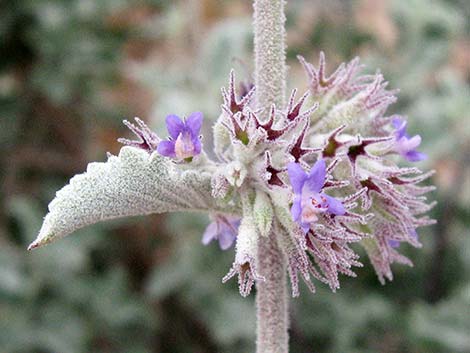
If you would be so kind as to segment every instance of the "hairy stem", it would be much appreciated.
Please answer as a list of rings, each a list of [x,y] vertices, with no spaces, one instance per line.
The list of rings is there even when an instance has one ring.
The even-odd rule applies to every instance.
[[[285,29],[284,0],[254,0],[254,39],[255,61],[255,79],[257,103],[259,108],[268,108],[272,103],[279,107],[284,104],[286,87],[286,80]]]
[[[257,353],[288,353],[288,306],[286,270],[286,261],[277,243],[276,234],[272,233],[269,238],[259,242],[258,251],[258,270],[266,278],[265,282],[257,283],[257,294],[256,298],[257,312]],[[286,85],[285,43],[285,29],[284,0],[254,0],[254,22],[255,74],[257,108],[268,109],[272,103],[279,107],[284,104]]]
[[[264,239],[259,242],[258,251],[258,270],[265,278],[265,282],[257,282],[256,306],[257,304],[257,353],[288,353],[288,301],[286,281],[286,266],[284,257],[279,248],[276,238],[276,234],[272,233],[269,239]]]

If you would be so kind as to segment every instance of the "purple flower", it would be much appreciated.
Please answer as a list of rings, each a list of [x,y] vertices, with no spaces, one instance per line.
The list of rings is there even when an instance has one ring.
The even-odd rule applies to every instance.
[[[324,160],[320,159],[313,166],[309,174],[304,171],[300,164],[291,162],[288,166],[288,173],[294,193],[294,199],[291,211],[293,219],[300,224],[305,233],[307,233],[312,223],[318,220],[318,214],[325,213],[329,213],[335,215],[344,215],[346,211],[342,203],[337,199],[321,192],[325,182],[326,174],[326,165]]]
[[[420,145],[421,141],[420,135],[416,135],[410,138],[406,132],[407,122],[400,118],[395,118],[392,120],[392,124],[396,130],[395,129],[396,143],[395,148],[396,152],[411,162],[415,162],[423,160],[428,157],[423,153],[416,151],[416,148]]]
[[[211,241],[215,240],[219,240],[219,245],[222,250],[226,250],[232,246],[235,239],[236,239],[238,231],[238,227],[240,226],[240,218],[231,216],[223,216],[217,215],[213,222],[209,224],[205,231],[203,235],[202,242],[204,245],[208,245]]]
[[[157,150],[160,155],[181,159],[191,158],[201,152],[201,143],[199,135],[202,124],[203,117],[201,112],[196,112],[191,114],[187,119],[181,120],[177,115],[170,115],[166,117],[166,124],[170,139],[159,143]]]

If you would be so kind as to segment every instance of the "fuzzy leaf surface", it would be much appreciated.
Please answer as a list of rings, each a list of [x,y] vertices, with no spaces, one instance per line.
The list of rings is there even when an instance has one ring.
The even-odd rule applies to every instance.
[[[103,221],[122,217],[179,211],[206,211],[210,210],[229,211],[216,204],[215,200],[211,197],[210,174],[205,172],[190,170],[178,170],[177,166],[170,160],[155,153],[150,155],[145,151],[132,147],[123,147],[118,156],[110,156],[107,162],[95,162],[89,164],[85,173],[74,176],[67,185],[57,192],[55,199],[49,205],[49,212],[46,216],[37,238],[30,246],[30,249],[47,244],[54,240],[65,236],[85,226]]]

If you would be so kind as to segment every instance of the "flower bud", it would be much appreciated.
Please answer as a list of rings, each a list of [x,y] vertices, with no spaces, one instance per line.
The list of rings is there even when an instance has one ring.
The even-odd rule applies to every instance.
[[[227,165],[227,168],[225,176],[230,185],[234,186],[235,187],[240,187],[243,183],[247,174],[247,171],[244,165],[238,161],[235,161]]]

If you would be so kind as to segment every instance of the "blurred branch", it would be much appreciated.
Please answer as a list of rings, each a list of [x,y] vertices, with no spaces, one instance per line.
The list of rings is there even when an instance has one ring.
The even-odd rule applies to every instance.
[[[431,257],[431,265],[426,279],[425,290],[425,297],[428,302],[434,303],[440,300],[446,293],[447,288],[444,283],[444,269],[448,254],[450,241],[452,236],[451,229],[452,225],[456,222],[458,211],[457,201],[461,186],[464,180],[465,174],[462,166],[470,165],[470,151],[462,151],[462,153],[454,157],[459,167],[449,190],[443,195],[438,207],[437,223],[434,227],[434,235],[435,241],[433,251]]]

